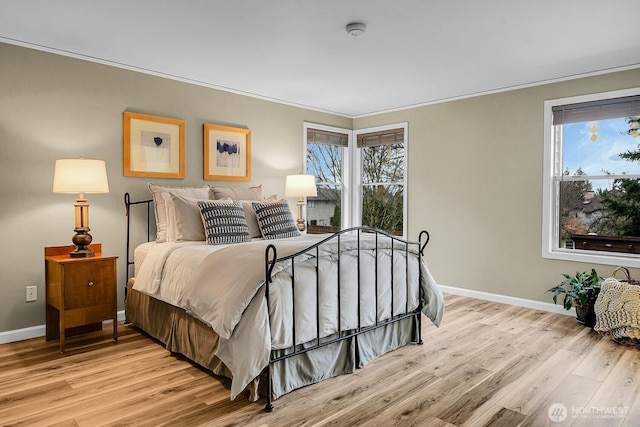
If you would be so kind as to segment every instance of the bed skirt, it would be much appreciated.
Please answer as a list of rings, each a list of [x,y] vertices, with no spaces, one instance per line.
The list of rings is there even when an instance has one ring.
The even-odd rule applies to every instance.
[[[272,384],[272,400],[296,389],[339,375],[351,373],[357,368],[361,368],[374,358],[407,344],[414,343],[418,340],[417,321],[415,316],[309,352],[271,364],[270,369]],[[217,375],[231,378],[232,374],[225,364],[215,355],[218,345],[218,336],[208,325],[186,313],[186,311],[133,289],[134,278],[128,280],[127,298],[125,302],[125,315],[127,323],[142,330],[162,343],[169,351],[180,354]],[[266,382],[256,378],[247,388],[247,397],[253,401],[266,394]]]

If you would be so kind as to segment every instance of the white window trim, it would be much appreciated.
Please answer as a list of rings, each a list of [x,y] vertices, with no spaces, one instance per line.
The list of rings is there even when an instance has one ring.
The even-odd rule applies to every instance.
[[[354,141],[361,134],[403,128],[404,132],[404,160],[403,199],[403,237],[408,236],[408,173],[408,154],[409,150],[408,137],[408,122],[402,122],[393,124],[374,127],[354,130]],[[362,197],[362,181],[361,158],[360,151],[355,143],[350,145],[352,152],[351,158],[353,159],[352,167],[355,193],[352,202],[351,210],[353,213],[353,224],[362,225],[361,209]]]
[[[542,258],[611,265],[623,265],[629,267],[640,267],[640,255],[581,250],[572,250],[557,247],[559,228],[557,211],[559,203],[559,195],[554,189],[554,167],[561,167],[561,153],[555,151],[559,149],[554,142],[552,118],[552,106],[594,101],[604,99],[640,95],[640,88],[629,89],[544,101],[544,151],[543,184],[542,238]],[[551,164],[555,158],[556,164]]]
[[[309,128],[344,134],[348,135],[348,147],[344,150],[343,165],[343,180],[341,183],[341,229],[352,227],[351,208],[349,205],[349,199],[351,178],[352,150],[353,130],[323,125],[307,122],[303,122],[303,172],[306,173],[307,133]]]

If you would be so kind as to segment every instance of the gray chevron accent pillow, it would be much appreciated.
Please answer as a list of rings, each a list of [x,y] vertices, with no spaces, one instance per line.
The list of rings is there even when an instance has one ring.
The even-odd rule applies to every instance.
[[[198,201],[205,232],[206,239],[207,243],[211,245],[241,243],[251,241],[249,231],[245,217],[243,208],[241,202],[217,201]]]
[[[254,202],[253,205],[262,234],[265,239],[279,239],[299,236],[301,233],[297,227],[289,206],[286,200],[281,200],[271,203],[258,203]]]

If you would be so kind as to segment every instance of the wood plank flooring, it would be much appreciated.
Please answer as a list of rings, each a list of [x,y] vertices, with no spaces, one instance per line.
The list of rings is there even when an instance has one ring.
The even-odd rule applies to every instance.
[[[376,359],[363,369],[292,392],[275,401],[274,413],[263,413],[264,399],[254,404],[242,395],[233,402],[229,401],[229,381],[212,375],[164,349],[160,344],[133,328],[119,324],[119,344],[111,343],[108,330],[68,340],[66,356],[58,355],[58,342],[47,343],[41,338],[0,345],[0,425],[51,426],[325,426],[572,426],[640,426],[640,349],[618,345],[580,325],[571,317],[446,294],[446,313],[440,328],[423,321],[424,345],[407,346]],[[551,422],[549,408],[566,409],[564,422]]]

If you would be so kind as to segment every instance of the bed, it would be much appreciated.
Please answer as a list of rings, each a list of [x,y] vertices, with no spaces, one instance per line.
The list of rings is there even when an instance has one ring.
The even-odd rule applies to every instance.
[[[255,195],[232,194],[231,202],[210,190],[209,195],[214,202],[202,197],[204,193],[182,195],[172,188],[153,189],[153,199],[134,201],[125,193],[127,221],[127,283],[125,302],[126,321],[160,341],[172,352],[180,354],[215,373],[231,379],[231,400],[242,393],[255,402],[262,396],[266,397],[265,411],[273,410],[273,400],[295,389],[362,368],[372,359],[404,345],[422,344],[421,325],[423,314],[438,326],[443,315],[443,298],[422,257],[430,235],[424,230],[414,243],[371,228],[358,227],[332,234],[314,235],[291,232],[272,237],[259,208],[274,210],[278,206],[287,214],[287,202]],[[248,225],[250,238],[241,242],[210,242],[207,226],[224,215],[225,229],[232,203],[236,214],[249,223],[257,212],[259,231]],[[146,242],[132,243],[132,236],[141,236],[131,227],[132,207],[146,207]],[[214,220],[207,222],[204,206],[223,206],[213,213]],[[153,216],[159,238],[152,240]],[[204,228],[204,240],[188,240],[203,237],[197,219]],[[198,231],[191,237],[189,227]]]

